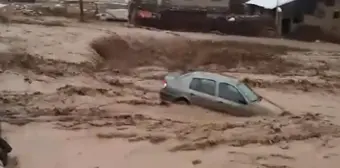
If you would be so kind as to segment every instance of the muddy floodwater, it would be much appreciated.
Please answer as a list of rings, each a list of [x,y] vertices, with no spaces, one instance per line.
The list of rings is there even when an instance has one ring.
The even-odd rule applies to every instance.
[[[339,165],[340,123],[339,113],[340,107],[340,61],[339,46],[325,43],[306,43],[277,39],[251,38],[153,30],[137,28],[128,28],[121,25],[92,23],[82,24],[65,20],[64,26],[46,26],[31,24],[11,24],[0,27],[1,36],[0,43],[0,100],[3,134],[14,148],[11,155],[18,158],[19,163],[16,167],[34,168],[59,167],[68,168],[106,168],[113,167],[128,168],[179,167],[188,168],[192,167],[287,168],[306,168],[335,167]],[[272,116],[237,117],[197,107],[160,103],[158,92],[162,86],[162,80],[167,73],[175,71],[184,72],[193,70],[207,71],[233,76],[253,87],[256,92],[284,108],[285,112],[276,109]]]
[[[305,141],[300,141],[292,142],[288,145],[284,144],[269,146],[263,146],[255,144],[244,147],[235,147],[223,145],[217,148],[202,151],[170,152],[167,151],[173,142],[166,142],[160,145],[156,145],[143,141],[131,143],[123,139],[98,139],[96,133],[103,131],[105,129],[98,129],[71,131],[58,130],[54,129],[48,124],[31,124],[31,125],[19,128],[15,127],[10,127],[7,134],[11,142],[16,148],[14,154],[20,158],[20,165],[24,164],[27,168],[40,167],[63,167],[67,168],[76,167],[99,167],[108,168],[113,166],[117,166],[125,168],[132,167],[157,167],[161,166],[166,167],[178,166],[191,167],[224,167],[227,165],[241,167],[250,167],[256,165],[271,165],[284,164],[293,167],[302,167],[306,166],[315,167],[326,165],[332,166],[339,163],[336,153],[339,151],[338,140],[333,140],[325,145],[324,142],[321,142],[316,139],[312,139]],[[200,164],[195,165],[196,161]],[[289,145],[288,149],[284,148]],[[335,145],[331,147],[328,145]]]

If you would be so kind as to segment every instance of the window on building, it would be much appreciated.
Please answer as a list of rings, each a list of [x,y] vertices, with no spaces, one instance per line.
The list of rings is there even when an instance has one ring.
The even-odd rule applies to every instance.
[[[340,16],[340,12],[339,11],[335,11],[333,14],[333,19],[338,19]]]
[[[329,6],[334,6],[335,4],[335,0],[326,0],[324,1],[325,5],[331,7]]]

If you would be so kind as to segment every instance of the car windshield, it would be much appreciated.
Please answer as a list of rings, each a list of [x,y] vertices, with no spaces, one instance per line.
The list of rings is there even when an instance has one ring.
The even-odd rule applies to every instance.
[[[253,90],[243,83],[238,84],[237,86],[239,90],[249,101],[254,102],[258,100],[259,98],[255,92]]]

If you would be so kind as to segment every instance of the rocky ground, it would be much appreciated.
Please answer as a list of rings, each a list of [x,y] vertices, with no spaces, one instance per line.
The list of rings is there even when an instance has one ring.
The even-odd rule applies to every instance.
[[[263,39],[193,33],[173,32],[130,28],[121,24],[93,23],[80,24],[68,19],[59,19],[60,24],[56,25],[44,24],[56,18],[45,17],[31,24],[15,23],[0,26],[0,69],[0,97],[3,134],[14,147],[13,155],[17,156],[20,165],[29,168],[58,167],[73,168],[82,167],[116,167],[227,167],[286,168],[335,167],[339,164],[340,124],[339,112],[340,106],[339,89],[340,73],[339,46],[325,43],[306,43],[276,39]],[[206,70],[234,76],[254,87],[257,92],[285,108],[288,112],[278,113],[274,116],[259,116],[247,118],[235,117],[195,107],[175,105],[161,105],[158,96],[162,78],[170,71]]]

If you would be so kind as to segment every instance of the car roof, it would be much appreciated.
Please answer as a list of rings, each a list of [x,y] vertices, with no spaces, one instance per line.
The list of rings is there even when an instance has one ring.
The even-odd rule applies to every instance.
[[[193,72],[188,73],[185,75],[189,75],[194,78],[204,78],[214,80],[220,82],[224,82],[235,86],[241,82],[237,79],[237,78],[229,76],[227,76],[215,73],[199,71],[195,71]]]

